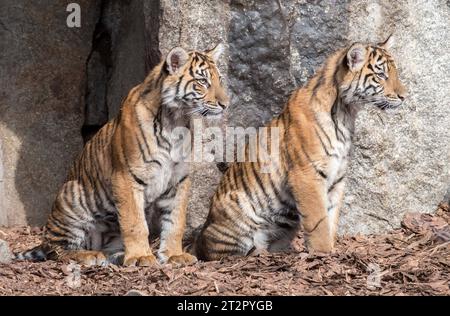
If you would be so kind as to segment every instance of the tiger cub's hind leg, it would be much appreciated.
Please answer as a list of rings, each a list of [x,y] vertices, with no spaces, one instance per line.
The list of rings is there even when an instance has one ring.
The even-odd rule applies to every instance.
[[[194,242],[193,251],[201,260],[219,260],[231,256],[246,256],[256,254],[267,249],[264,242],[259,244],[258,233],[259,229],[258,225],[246,214],[244,210],[237,212],[240,210],[238,201],[241,201],[241,206],[244,206],[243,201],[246,201],[244,195],[233,193],[219,198],[213,201],[207,220],[200,233],[196,237]],[[247,203],[246,206],[250,208],[250,204]]]
[[[106,265],[106,256],[100,251],[90,250],[91,239],[90,232],[95,231],[95,219],[93,215],[89,210],[84,188],[76,181],[70,181],[64,184],[54,204],[46,226],[46,230],[42,249],[46,254],[46,258],[54,260],[73,260],[81,264],[88,265]]]
[[[228,221],[223,221],[219,220],[216,222],[206,222],[204,227],[199,235],[195,239],[192,252],[201,260],[209,261],[218,260],[232,256],[245,256],[260,254],[265,249],[257,249],[254,241],[255,237],[256,231],[242,231],[235,223]]]

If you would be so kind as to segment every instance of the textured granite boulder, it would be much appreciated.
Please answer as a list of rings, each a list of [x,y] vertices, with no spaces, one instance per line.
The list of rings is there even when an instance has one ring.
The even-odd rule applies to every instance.
[[[0,171],[0,225],[29,224],[36,225],[44,223],[59,187],[66,176],[71,162],[81,149],[82,141],[80,131],[83,121],[85,78],[85,69],[87,57],[90,51],[93,30],[99,10],[98,1],[81,0],[76,2],[81,6],[81,28],[69,28],[65,22],[69,13],[65,10],[69,2],[47,1],[16,1],[4,0],[0,4]]]

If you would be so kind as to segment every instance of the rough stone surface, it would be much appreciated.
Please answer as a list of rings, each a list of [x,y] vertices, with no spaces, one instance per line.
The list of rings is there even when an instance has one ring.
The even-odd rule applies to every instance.
[[[0,239],[0,264],[6,264],[11,262],[13,258],[13,256],[12,252],[11,252],[7,242],[3,240]]]
[[[0,221],[0,225],[30,224],[39,225],[44,223],[59,187],[66,176],[70,163],[80,150],[82,144],[80,131],[83,121],[83,100],[85,85],[85,67],[92,40],[92,35],[98,10],[97,1],[79,0],[82,13],[81,28],[69,28],[66,23],[67,14],[66,7],[72,1],[13,1],[5,0],[0,2],[0,171]]]

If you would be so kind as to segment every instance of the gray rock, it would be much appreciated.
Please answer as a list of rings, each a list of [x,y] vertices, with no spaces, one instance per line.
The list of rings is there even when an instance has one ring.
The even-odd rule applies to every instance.
[[[148,294],[146,294],[138,290],[130,290],[123,296],[148,296]]]
[[[66,23],[67,16],[66,7],[68,3],[55,1],[21,1],[5,0],[0,3],[0,148],[0,171],[0,202],[0,225],[14,225],[23,224],[40,225],[44,223],[57,192],[67,173],[71,162],[81,150],[82,141],[80,131],[83,121],[86,60],[91,48],[92,35],[99,10],[99,1],[80,0],[76,1],[81,7],[81,28],[69,28]]]
[[[5,241],[0,239],[0,264],[6,264],[10,263],[13,259],[14,257],[12,253],[9,248],[8,243]]]

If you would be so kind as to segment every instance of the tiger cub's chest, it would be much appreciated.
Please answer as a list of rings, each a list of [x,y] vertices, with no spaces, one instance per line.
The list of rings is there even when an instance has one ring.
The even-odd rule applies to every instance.
[[[187,163],[181,162],[175,162],[169,159],[165,161],[160,161],[161,165],[156,168],[152,168],[152,180],[145,190],[146,200],[154,200],[160,196],[169,189],[178,184],[180,180],[187,176],[189,172],[189,167]]]
[[[349,155],[351,147],[351,130],[347,128],[343,123],[337,125],[339,126],[335,128],[335,124],[332,120],[329,115],[319,115],[318,119],[323,127],[323,131],[327,134],[327,152],[324,156],[326,162],[325,169],[327,176],[327,181],[330,185],[345,174],[349,161]]]
[[[335,150],[333,156],[329,157],[327,168],[327,181],[330,185],[336,181],[336,180],[344,175],[347,169],[349,161],[349,154],[351,143],[349,142],[344,143],[338,142],[335,146]]]

